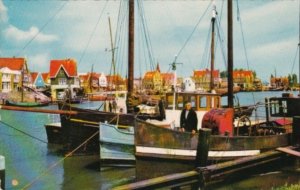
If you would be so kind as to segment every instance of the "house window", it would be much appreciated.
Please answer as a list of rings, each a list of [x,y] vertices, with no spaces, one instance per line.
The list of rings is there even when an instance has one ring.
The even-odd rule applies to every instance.
[[[5,73],[4,73],[2,77],[3,80],[10,80],[9,74]]]
[[[59,78],[58,80],[58,84],[61,85],[66,85],[67,83],[67,82],[66,78]]]
[[[19,76],[21,75],[15,75],[14,80],[15,81],[19,81],[21,77]]]
[[[74,79],[75,83],[73,84],[79,85],[80,83],[78,78],[76,78]]]
[[[3,82],[2,85],[2,89],[5,90],[10,90],[10,86],[8,82]]]

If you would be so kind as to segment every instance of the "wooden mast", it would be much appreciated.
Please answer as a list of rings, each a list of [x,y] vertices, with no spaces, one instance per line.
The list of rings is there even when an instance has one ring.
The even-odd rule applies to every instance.
[[[129,25],[128,48],[128,70],[127,87],[129,97],[131,95],[132,95],[133,90],[134,72],[134,0],[129,0],[129,22],[128,27]]]
[[[113,72],[113,76],[117,75],[116,74],[115,64],[114,57],[115,47],[114,49],[113,40],[112,33],[111,24],[110,17],[108,17],[109,26],[110,36],[111,47],[112,55],[112,62]]]
[[[214,67],[215,53],[214,55],[215,51],[214,52],[215,48],[215,39],[214,41],[215,33],[215,24],[216,10],[216,6],[214,5],[213,4],[212,17],[211,21],[212,25],[212,32],[211,36],[212,34],[211,41],[211,66],[210,83],[210,91],[212,92],[214,89],[214,74],[213,76],[214,71]]]
[[[297,32],[299,32],[298,36],[299,34],[298,48],[299,53],[298,51],[299,54],[298,57],[299,55],[299,61],[298,59],[299,63],[299,71],[298,80],[299,86],[298,87],[300,87],[300,0],[299,3],[299,10],[298,8],[299,12],[299,18],[298,23],[299,21],[299,25],[298,28],[299,26],[299,31]],[[299,88],[299,92],[298,96],[300,96],[300,88]]]
[[[21,75],[21,102],[24,102],[24,87],[23,89],[24,83],[24,68],[22,68]]]
[[[227,33],[228,37],[228,106],[229,108],[233,108],[234,104],[233,106],[233,29],[232,31],[233,26],[232,11],[232,0],[228,0],[228,5],[227,9],[228,13],[228,34]]]
[[[109,26],[110,38],[111,45],[112,59],[111,63],[112,65],[113,70],[112,79],[110,81],[110,85],[109,83],[110,89],[114,89],[111,87],[113,87],[113,83],[115,83],[116,85],[116,89],[117,87],[117,83],[118,84],[116,75],[115,60],[114,61],[115,53],[115,49],[113,44],[113,40],[112,33],[111,24],[110,17],[108,17]]]

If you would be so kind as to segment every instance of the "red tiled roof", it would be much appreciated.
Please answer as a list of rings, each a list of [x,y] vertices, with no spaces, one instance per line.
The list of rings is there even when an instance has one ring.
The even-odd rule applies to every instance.
[[[32,83],[35,82],[36,78],[37,78],[38,74],[37,72],[32,72],[30,73],[31,77],[31,81]]]
[[[87,74],[92,75],[92,78],[96,79],[94,78],[98,79],[100,76],[100,74],[99,73],[95,73],[93,72],[92,74],[90,73]]]
[[[12,70],[22,70],[23,66],[27,67],[25,66],[26,62],[25,58],[0,58],[0,68],[2,68],[6,67]]]
[[[91,73],[93,74],[89,73],[79,75],[79,78],[84,81],[86,81],[90,79],[90,76],[92,76],[92,79],[97,79],[98,81],[98,79],[101,75],[98,73],[93,73],[95,72]]]
[[[150,72],[146,72],[144,76],[144,79],[149,78],[153,78],[153,77],[156,72],[157,71],[148,71]]]
[[[194,77],[204,77],[206,75],[210,75],[210,70],[206,69],[207,70],[195,70],[194,73]],[[219,78],[219,70],[214,70],[213,73],[213,77],[217,78],[218,76]]]
[[[80,74],[79,77],[81,80],[86,81],[88,80],[88,74]]]
[[[174,76],[174,73],[161,73],[163,79],[166,80],[173,80]]]
[[[49,73],[42,73],[42,77],[44,81],[47,81],[49,76]]]
[[[50,65],[50,78],[55,78],[57,74],[61,67],[62,68],[63,68],[66,73],[69,77],[73,77],[77,76],[77,64],[75,60],[73,59],[67,59],[63,60],[51,60]]]
[[[107,75],[106,77],[108,82],[110,83],[118,81],[121,82],[123,81],[122,77],[119,75]]]
[[[245,71],[247,70],[243,71],[233,71],[233,77],[244,76],[242,77],[251,76],[253,75],[253,72],[251,71],[247,71],[249,70]]]

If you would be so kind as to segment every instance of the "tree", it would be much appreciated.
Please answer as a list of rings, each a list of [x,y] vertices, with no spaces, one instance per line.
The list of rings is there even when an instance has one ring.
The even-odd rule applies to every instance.
[[[257,71],[253,71],[252,70],[253,74],[254,79],[255,79],[257,75],[256,72]]]
[[[228,73],[226,72],[228,71],[224,71],[220,72],[220,77],[223,78],[227,78]]]
[[[292,75],[293,86],[296,86],[298,82],[297,77],[297,75],[295,74]]]

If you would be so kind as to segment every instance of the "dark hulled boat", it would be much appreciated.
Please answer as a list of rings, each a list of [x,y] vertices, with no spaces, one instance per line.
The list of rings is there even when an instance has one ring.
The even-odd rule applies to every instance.
[[[202,121],[202,128],[211,128],[212,134],[210,137],[208,158],[211,162],[236,158],[260,154],[262,152],[286,146],[291,145],[292,120],[287,118],[300,114],[296,109],[300,106],[300,99],[292,97],[280,97],[267,99],[266,106],[267,119],[263,122],[257,122],[251,121],[247,115],[233,112],[239,110],[233,108],[233,82],[232,73],[233,69],[232,24],[232,1],[230,0],[228,2],[228,97],[228,107],[224,108],[212,109],[205,114]],[[153,123],[137,119],[135,125],[135,144],[136,166],[139,179],[151,178],[177,172],[182,172],[194,169],[197,164],[195,163],[198,143],[198,134],[194,134],[187,132],[183,132],[169,128],[163,128]],[[269,120],[269,115],[275,117],[282,117],[284,118],[273,120]],[[246,108],[242,112],[249,114]],[[176,101],[175,104],[180,103]],[[144,171],[146,167],[147,172]]]

